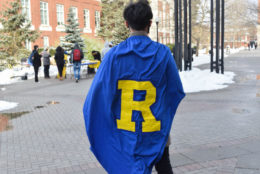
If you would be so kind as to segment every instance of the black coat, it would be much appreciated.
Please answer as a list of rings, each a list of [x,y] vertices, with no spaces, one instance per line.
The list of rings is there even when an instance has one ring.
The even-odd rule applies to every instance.
[[[56,53],[54,58],[56,62],[57,65],[61,65],[64,64],[64,52],[61,48],[61,51],[60,49],[56,49]]]
[[[41,65],[41,55],[37,52],[39,51],[35,51],[33,58],[33,66],[36,67],[40,67]]]
[[[92,54],[95,60],[97,60],[101,61],[101,56],[99,51],[92,51]]]

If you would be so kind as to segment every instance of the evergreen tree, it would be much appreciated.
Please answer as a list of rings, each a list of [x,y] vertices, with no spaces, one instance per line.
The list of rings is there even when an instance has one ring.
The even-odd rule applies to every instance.
[[[116,3],[116,8],[117,10],[114,15],[115,22],[114,31],[113,29],[112,39],[114,44],[118,44],[123,41],[127,39],[128,38],[130,33],[128,28],[126,27],[124,18],[123,17],[123,13],[125,6],[127,2],[123,0],[120,0],[122,1]]]
[[[102,37],[105,40],[112,40],[114,44],[117,44],[128,38],[129,34],[129,29],[126,28],[125,23],[123,16],[123,12],[125,5],[130,1],[124,0],[119,0],[115,1],[107,0],[101,0],[102,4],[101,22],[101,26],[98,35]]]
[[[98,31],[98,35],[105,40],[111,40],[112,38],[112,32],[114,25],[113,17],[114,15],[114,9],[112,9],[113,2],[110,0],[101,0],[101,7],[102,7],[100,23],[100,30]]]
[[[2,63],[6,63],[10,66],[12,66],[16,64],[21,58],[28,57],[29,52],[30,51],[25,48],[25,44],[26,40],[29,41],[35,41],[39,36],[39,35],[38,31],[34,31],[30,29],[31,27],[31,22],[27,20],[26,15],[22,12],[22,8],[20,0],[16,0],[7,4],[8,8],[6,7],[0,14],[0,23],[4,26],[0,30],[0,59]]]
[[[76,18],[75,20],[75,15],[70,7],[68,15],[67,24],[65,24],[65,32],[68,34],[65,36],[65,40],[61,42],[61,45],[66,51],[70,52],[74,47],[75,43],[78,43],[81,48],[84,48],[85,44],[84,43],[83,37],[82,39],[81,34],[82,30],[79,28],[79,24],[77,20]]]

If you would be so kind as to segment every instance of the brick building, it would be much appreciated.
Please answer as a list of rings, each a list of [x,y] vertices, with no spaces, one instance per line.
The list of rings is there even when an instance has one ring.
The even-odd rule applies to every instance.
[[[67,17],[68,12],[70,7],[72,7],[76,17],[78,20],[80,27],[83,31],[83,35],[91,36],[96,38],[97,32],[100,24],[101,0],[21,0],[23,8],[23,12],[27,15],[28,19],[32,22],[32,30],[38,30],[41,34],[38,40],[35,41],[35,43],[28,43],[26,45],[27,48],[32,49],[32,45],[36,44],[42,47],[51,46],[55,46],[59,44],[61,38],[65,36],[65,28],[63,24],[66,23]],[[154,14],[153,21],[150,32],[150,36],[153,40],[157,41],[157,33],[156,35],[157,28],[155,20],[159,18],[158,33],[158,42],[165,44],[170,43],[174,43],[174,1],[168,0],[151,0],[151,6]],[[0,10],[4,4],[11,0],[0,0]]]
[[[32,22],[32,30],[38,30],[41,34],[38,40],[35,41],[35,43],[31,43],[27,42],[26,47],[30,49],[32,48],[33,44],[37,44],[41,47],[52,46],[59,44],[61,37],[64,37],[65,33],[64,34],[65,29],[64,25],[67,19],[67,15],[71,6],[75,15],[79,23],[79,27],[83,30],[83,34],[86,35],[95,37],[98,29],[100,25],[100,15],[101,7],[100,0],[21,0],[23,8],[23,12],[27,15],[28,19]],[[0,0],[0,10],[6,2],[11,0]]]
[[[151,3],[151,5],[153,13],[153,22],[151,27],[150,34],[151,39],[156,40],[157,40],[157,32],[156,19],[159,21],[158,26],[158,41],[161,43],[165,44],[170,43],[174,43],[174,1],[170,0],[152,0]]]

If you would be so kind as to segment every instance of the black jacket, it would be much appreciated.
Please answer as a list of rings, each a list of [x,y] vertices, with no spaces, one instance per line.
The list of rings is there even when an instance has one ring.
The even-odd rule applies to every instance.
[[[64,64],[64,51],[59,45],[56,50],[55,57],[54,58],[56,62],[57,65],[61,65]]]
[[[38,52],[37,50],[34,50],[33,62],[33,66],[36,67],[40,67],[41,65],[41,56]]]

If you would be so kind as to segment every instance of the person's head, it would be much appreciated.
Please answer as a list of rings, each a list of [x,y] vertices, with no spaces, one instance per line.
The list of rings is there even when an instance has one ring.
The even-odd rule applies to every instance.
[[[80,48],[78,43],[75,43],[74,48],[75,49],[79,49]]]
[[[92,53],[93,56],[97,54],[97,51],[93,50]]]
[[[126,22],[126,26],[133,30],[140,31],[145,31],[149,33],[149,29],[151,24],[151,21],[153,17],[153,14],[150,6],[147,0],[139,0],[138,2],[132,3],[125,7],[123,14],[124,18]]]
[[[34,50],[38,50],[38,45],[34,45]]]
[[[48,51],[48,47],[47,47],[43,50]]]
[[[113,47],[113,43],[111,42],[109,42],[109,48],[112,48]]]
[[[59,46],[56,48],[56,52],[62,52],[62,50],[63,50],[61,46]]]

